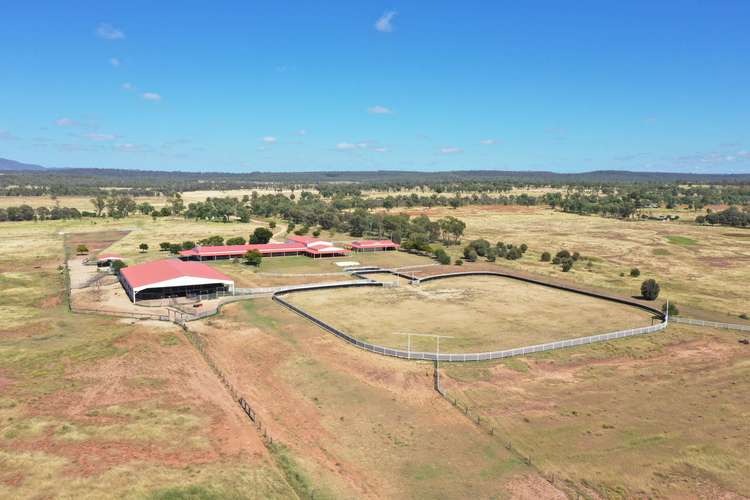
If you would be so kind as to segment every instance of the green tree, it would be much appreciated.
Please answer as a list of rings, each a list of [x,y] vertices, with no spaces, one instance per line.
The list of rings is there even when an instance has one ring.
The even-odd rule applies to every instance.
[[[246,240],[242,237],[231,237],[226,240],[226,245],[244,245]]]
[[[188,240],[185,241],[181,243],[183,244],[181,245],[184,250],[187,250],[195,248],[196,245],[195,242]]]
[[[260,252],[256,250],[249,250],[244,256],[245,264],[257,267],[261,264],[262,260],[262,256]]]
[[[182,250],[183,250],[182,246],[179,244],[170,244],[169,250],[171,254],[177,254]]]
[[[254,231],[250,236],[249,243],[254,244],[265,244],[269,242],[273,235],[272,231],[266,228],[262,227],[257,227]]]
[[[97,217],[100,217],[106,207],[106,199],[103,195],[99,195],[94,198],[90,200],[96,211]]]
[[[669,316],[678,316],[679,314],[679,310],[677,306],[672,302],[668,302],[668,312]],[[662,312],[667,312],[667,303],[664,303],[661,308]]]
[[[162,251],[167,251],[170,249],[171,243],[169,242],[162,242],[159,244],[161,252]]]
[[[127,265],[127,264],[122,261],[118,260],[116,260],[111,263],[110,267],[115,274],[119,274],[121,270],[122,269],[128,266]]]
[[[79,244],[76,248],[76,253],[80,255],[83,254],[87,254],[89,251],[88,247],[84,244]]]
[[[630,272],[630,276],[632,277],[636,277],[640,276],[640,270],[637,268],[631,268]]]
[[[146,252],[149,248],[148,244],[144,243],[141,243],[139,246],[140,251],[142,252]]]
[[[450,264],[451,260],[450,256],[447,253],[443,248],[440,248],[436,249],[434,254],[436,259],[439,263],[443,265],[447,265]]]
[[[660,292],[660,287],[658,283],[653,279],[648,279],[642,282],[641,289],[641,294],[644,299],[649,300],[655,300],[658,296]]]

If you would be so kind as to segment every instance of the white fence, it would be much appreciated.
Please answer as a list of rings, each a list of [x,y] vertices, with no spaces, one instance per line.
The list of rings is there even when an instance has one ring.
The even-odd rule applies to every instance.
[[[672,316],[669,320],[678,323],[687,324],[692,325],[710,327],[746,331],[750,332],[750,325],[734,324],[701,320]]]
[[[281,298],[278,294],[274,294],[273,299],[306,318],[340,338],[364,350],[387,356],[409,359],[452,362],[480,361],[498,359],[582,345],[657,332],[665,329],[668,324],[668,318],[656,325],[558,341],[505,350],[477,353],[443,353],[412,351],[407,351],[371,344],[358,339],[332,326]]]

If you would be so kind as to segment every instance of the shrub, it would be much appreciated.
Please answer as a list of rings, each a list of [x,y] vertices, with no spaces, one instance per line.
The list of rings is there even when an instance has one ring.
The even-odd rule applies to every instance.
[[[260,252],[256,250],[249,250],[244,256],[245,264],[250,265],[257,267],[261,264],[262,260],[262,256]]]
[[[632,277],[636,277],[640,276],[640,270],[637,268],[632,268],[630,271],[630,276]]]
[[[525,253],[528,249],[528,245],[524,243],[522,243],[519,247],[521,253]]]
[[[319,229],[317,229],[312,232],[313,237],[319,237],[321,233],[321,231]]]
[[[469,248],[474,250],[478,256],[486,256],[491,246],[488,240],[481,239],[477,239],[479,240],[474,240],[469,243],[466,248],[469,249]]]
[[[551,254],[548,252],[546,251],[542,253],[540,260],[543,262],[549,262],[551,259]]]
[[[187,240],[182,243],[182,248],[185,250],[187,250],[195,248],[196,245],[195,242],[194,242],[190,240]]]
[[[448,265],[451,261],[450,256],[446,253],[444,249],[440,248],[439,248],[435,250],[434,254],[436,259],[440,264],[444,265]]]
[[[750,318],[747,313],[743,313],[739,315],[739,318],[742,319],[746,320],[750,319]]]
[[[668,307],[668,312],[669,316],[678,316],[679,314],[679,310],[675,304],[671,302],[669,302]],[[662,312],[667,312],[667,304],[665,303],[661,308]]]
[[[567,272],[571,270],[573,266],[574,261],[571,259],[567,259],[562,262],[562,266],[561,269],[563,272]]]
[[[516,260],[522,257],[522,253],[519,248],[513,247],[509,249],[508,250],[506,254],[506,259],[509,260]]]
[[[254,230],[249,239],[249,243],[254,244],[265,244],[269,242],[273,234],[269,229],[263,227],[259,227]],[[289,225],[293,227],[293,223]]]
[[[657,282],[653,279],[649,279],[642,282],[641,288],[641,294],[644,299],[649,300],[655,300],[658,296],[660,291],[660,287]]]
[[[475,262],[476,261],[478,257],[478,253],[477,252],[474,248],[468,247],[467,247],[464,252],[464,257],[467,261],[471,262]]]
[[[144,243],[141,243],[139,246],[140,251],[142,252],[146,252],[148,249],[149,248],[148,244]]]
[[[562,250],[561,250],[556,254],[556,258],[560,260],[570,258],[571,256],[570,252],[568,250],[564,249]]]
[[[221,236],[215,235],[198,241],[199,245],[212,246],[219,246],[224,244],[224,238]]]
[[[455,261],[455,265],[459,266],[463,265],[463,260],[459,258],[458,257]]]
[[[308,233],[310,228],[308,225],[305,225],[300,228],[294,231],[294,234],[299,236],[304,235]]]
[[[158,245],[160,245],[160,251],[168,251],[171,244],[170,242],[162,242]]]
[[[269,228],[274,229],[276,226],[277,225],[275,221],[271,221],[269,224]]]
[[[571,257],[573,261],[578,261],[580,257],[580,253],[578,252],[574,252]]]
[[[228,238],[226,241],[226,245],[244,245],[246,241],[243,237],[231,237],[233,238]]]
[[[79,244],[76,248],[76,253],[79,254],[86,254],[90,251],[89,250],[86,245],[82,244]]]
[[[181,245],[179,244],[170,244],[169,250],[171,254],[177,254],[183,249]]]
[[[115,274],[119,274],[120,270],[128,266],[127,265],[127,264],[119,260],[115,260],[114,262],[113,260],[110,267]]]

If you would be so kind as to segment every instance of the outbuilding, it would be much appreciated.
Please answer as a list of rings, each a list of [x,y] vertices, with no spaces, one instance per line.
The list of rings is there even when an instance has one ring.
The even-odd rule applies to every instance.
[[[358,241],[353,241],[348,245],[351,250],[355,252],[365,252],[388,251],[393,251],[398,249],[399,245],[390,240],[356,240]]]
[[[119,276],[120,281],[131,301],[136,302],[140,300],[203,295],[221,292],[233,293],[234,289],[234,281],[230,277],[207,265],[199,262],[183,261],[176,259],[166,259],[135,265],[121,269]]]
[[[96,263],[97,267],[110,267],[114,261],[124,261],[123,257],[113,254],[101,254],[96,257]]]

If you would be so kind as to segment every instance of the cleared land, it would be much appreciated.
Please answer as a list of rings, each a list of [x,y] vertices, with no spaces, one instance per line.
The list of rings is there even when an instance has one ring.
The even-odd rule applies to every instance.
[[[501,241],[518,245],[525,242],[529,247],[527,254],[518,261],[498,260],[498,265],[564,278],[629,296],[638,294],[641,282],[647,278],[655,278],[661,286],[661,298],[668,299],[679,306],[721,312],[725,321],[736,321],[739,314],[750,313],[750,294],[747,287],[750,282],[750,231],[736,228],[698,226],[690,223],[646,221],[630,221],[573,215],[540,208],[508,209],[517,207],[463,207],[457,210],[437,209],[414,212],[435,216],[454,215],[467,223],[464,240],[484,238],[492,242]],[[548,251],[553,254],[564,248],[590,258],[582,260],[568,273],[562,273],[559,266],[540,262],[541,252]],[[641,270],[640,278],[631,278],[628,272],[635,266]],[[458,256],[462,248],[448,246],[448,251]]]
[[[511,440],[547,475],[553,475],[591,497],[617,498],[654,497],[681,498],[746,498],[750,490],[750,433],[746,430],[750,395],[744,388],[750,383],[749,348],[737,342],[743,336],[730,331],[672,325],[663,333],[491,363],[445,364],[443,382],[449,393],[492,422],[500,439]]]
[[[314,490],[315,498],[510,498],[565,498],[562,494],[505,449],[502,442],[481,431],[432,390],[432,365],[371,356],[340,341],[267,298],[227,305],[221,315],[196,325],[216,360],[254,405],[275,438],[286,444],[285,452],[304,492]]]
[[[362,287],[302,292],[286,295],[285,299],[330,324],[362,340],[389,347],[406,348],[406,338],[393,333],[400,332],[447,335],[455,337],[442,341],[441,352],[476,352],[505,349],[643,326],[651,324],[651,315],[638,309],[598,299],[506,278],[473,276],[452,278],[425,283],[419,286],[404,285],[397,288]],[[435,351],[435,339],[412,337],[412,350]]]
[[[58,267],[63,261],[63,240],[59,229],[85,229],[68,224],[0,224],[3,237],[0,244],[0,372],[0,498],[121,498],[127,496],[140,498],[219,497],[251,496],[285,498],[295,495],[277,462],[192,346],[187,343],[177,326],[156,322],[137,322],[102,316],[71,314],[65,305],[63,279]],[[101,242],[87,235],[91,247],[111,241],[106,234]]]

